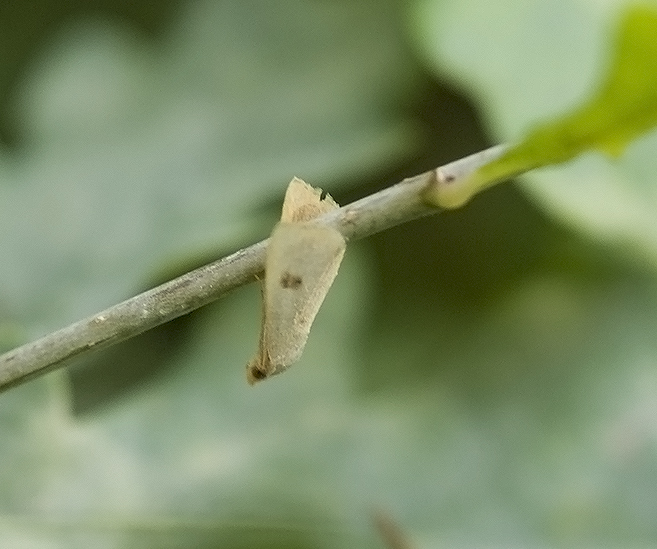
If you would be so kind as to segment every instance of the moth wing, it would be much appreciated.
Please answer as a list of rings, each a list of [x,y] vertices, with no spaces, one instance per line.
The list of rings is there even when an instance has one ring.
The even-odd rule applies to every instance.
[[[282,209],[281,222],[285,223],[300,222],[305,222],[339,207],[337,203],[327,194],[323,200],[321,197],[322,189],[313,187],[295,176],[288,186],[285,195]]]
[[[337,274],[346,246],[343,236],[334,228],[303,223],[282,223],[277,225],[273,231],[267,253],[264,290],[265,310],[265,320],[263,328],[263,352],[268,353],[270,374],[279,373],[299,359],[304,349],[311,326],[320,307]]]
[[[251,386],[258,381],[267,378],[271,373],[271,368],[267,346],[265,340],[265,331],[264,327],[266,318],[265,301],[264,297],[265,293],[264,283],[260,280],[260,286],[262,297],[262,323],[258,345],[258,350],[255,356],[248,362],[246,367],[247,377],[247,381]]]

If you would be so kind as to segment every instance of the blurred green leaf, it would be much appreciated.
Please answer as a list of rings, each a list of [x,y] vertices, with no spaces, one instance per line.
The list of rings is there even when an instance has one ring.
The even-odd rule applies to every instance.
[[[124,299],[171,262],[192,261],[267,235],[270,219],[261,208],[281,196],[293,174],[329,188],[349,174],[384,168],[408,156],[415,149],[415,124],[399,106],[414,88],[417,71],[404,46],[394,15],[370,0],[345,3],[278,2],[268,7],[248,2],[189,2],[162,46],[146,43],[128,27],[99,17],[69,22],[49,44],[37,64],[26,71],[12,110],[26,128],[26,146],[18,153],[3,151],[0,160],[0,292],[4,347],[38,335]],[[240,343],[237,356],[214,346],[178,354],[176,364],[184,379],[200,374],[187,393],[175,396],[175,382],[163,388],[144,387],[137,400],[147,412],[119,406],[127,418],[77,421],[68,414],[68,393],[49,389],[59,375],[32,383],[0,399],[0,435],[3,457],[0,509],[6,518],[1,545],[46,542],[53,547],[89,546],[88,539],[103,539],[106,547],[145,542],[163,548],[161,540],[180,532],[183,547],[202,537],[206,545],[307,547],[323,538],[329,546],[344,546],[345,526],[331,527],[330,513],[320,492],[297,498],[297,486],[286,497],[251,465],[261,457],[257,439],[232,411],[223,420],[196,390],[205,384],[198,364],[205,364],[237,391],[225,403],[238,398],[252,403],[255,394],[245,392],[243,367],[257,340],[258,303],[250,299],[228,330]],[[182,414],[175,419],[149,409],[149,404],[173,402]],[[213,403],[220,397],[221,382],[212,382],[206,394]],[[215,341],[219,328],[214,317],[204,325]],[[253,497],[268,508],[256,514]],[[243,329],[243,318],[253,319],[252,331]],[[242,475],[256,471],[255,482]],[[223,477],[232,487],[214,482]]]
[[[66,28],[24,80],[15,108],[29,130],[24,154],[0,156],[0,277],[4,309],[19,323],[28,323],[34,335],[84,316],[127,297],[166,262],[224,249],[265,235],[255,233],[254,214],[262,203],[280,196],[294,174],[326,187],[348,172],[382,166],[408,155],[413,147],[413,124],[394,104],[413,87],[413,69],[399,40],[386,39],[394,24],[367,0],[345,5],[280,2],[268,10],[238,2],[189,4],[160,51],[140,41],[128,28],[90,18]]]
[[[509,171],[562,160],[590,146],[618,153],[621,145],[655,123],[649,106],[654,104],[654,68],[648,60],[654,53],[649,16],[640,14],[654,13],[654,3],[638,9],[636,21],[630,20],[616,51],[613,69],[600,89],[597,70],[604,66],[603,56],[612,50],[611,37],[619,19],[631,3],[619,1],[605,3],[532,1],[522,4],[511,2],[482,3],[424,0],[417,3],[412,28],[419,47],[438,72],[457,82],[476,99],[496,141],[516,141],[531,121],[538,119],[555,119],[574,104],[584,104],[595,88],[600,90],[593,103],[560,122],[553,129],[539,130],[527,143],[529,152],[514,160]],[[618,244],[628,253],[657,265],[657,188],[654,183],[656,134],[652,133],[632,142],[623,157],[612,161],[593,155],[585,155],[564,166],[535,171],[523,177],[523,186],[540,205],[564,222],[599,239]]]
[[[532,169],[565,162],[585,152],[596,149],[618,157],[630,141],[654,127],[657,122],[657,32],[657,10],[645,7],[633,7],[624,13],[613,48],[613,57],[605,80],[592,98],[588,102],[572,113],[537,127],[499,158],[483,166],[464,182],[439,188],[429,196],[438,206],[449,207],[460,206],[481,190],[495,183]]]

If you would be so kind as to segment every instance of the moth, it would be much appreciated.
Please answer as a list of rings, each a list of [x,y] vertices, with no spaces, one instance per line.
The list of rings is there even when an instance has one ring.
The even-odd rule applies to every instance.
[[[322,191],[295,177],[288,186],[283,203],[281,219],[272,232],[266,254],[264,279],[262,285],[263,311],[258,353],[247,365],[247,381],[251,384],[284,371],[301,357],[310,329],[321,305],[336,276],[346,248],[345,238],[336,229],[311,223],[314,218],[339,207],[329,195],[322,199]]]

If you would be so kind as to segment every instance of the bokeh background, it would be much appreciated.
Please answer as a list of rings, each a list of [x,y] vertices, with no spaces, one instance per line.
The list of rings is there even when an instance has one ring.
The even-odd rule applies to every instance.
[[[657,140],[648,134],[616,162],[594,155],[490,189],[461,209],[420,220],[350,244],[339,275],[319,314],[302,360],[284,375],[250,388],[243,368],[257,347],[260,308],[257,284],[236,290],[215,304],[0,396],[0,545],[10,548],[141,547],[384,548],[372,518],[377,509],[392,517],[415,547],[649,547],[657,543]],[[328,191],[342,204],[492,144],[512,140],[537,121],[561,113],[591,93],[603,69],[622,2],[427,0],[126,1],[4,1],[0,3],[0,347],[7,350],[265,237],[277,219],[284,190],[294,174]]]

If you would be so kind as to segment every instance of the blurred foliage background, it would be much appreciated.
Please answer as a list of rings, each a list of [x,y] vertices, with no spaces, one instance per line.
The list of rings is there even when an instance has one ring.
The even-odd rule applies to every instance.
[[[237,290],[215,304],[0,396],[0,544],[4,547],[384,547],[371,521],[376,508],[394,517],[416,547],[644,547],[657,542],[657,234],[656,135],[640,139],[615,163],[595,155],[491,189],[461,209],[417,221],[350,245],[342,269],[315,323],[304,357],[288,373],[250,389],[243,368],[256,349],[260,309],[257,285]],[[535,121],[567,109],[595,85],[622,2],[426,0],[145,1],[34,1],[0,3],[0,348],[7,350],[266,236],[276,220],[285,187],[294,174],[325,189],[343,204],[494,143],[512,140]]]

